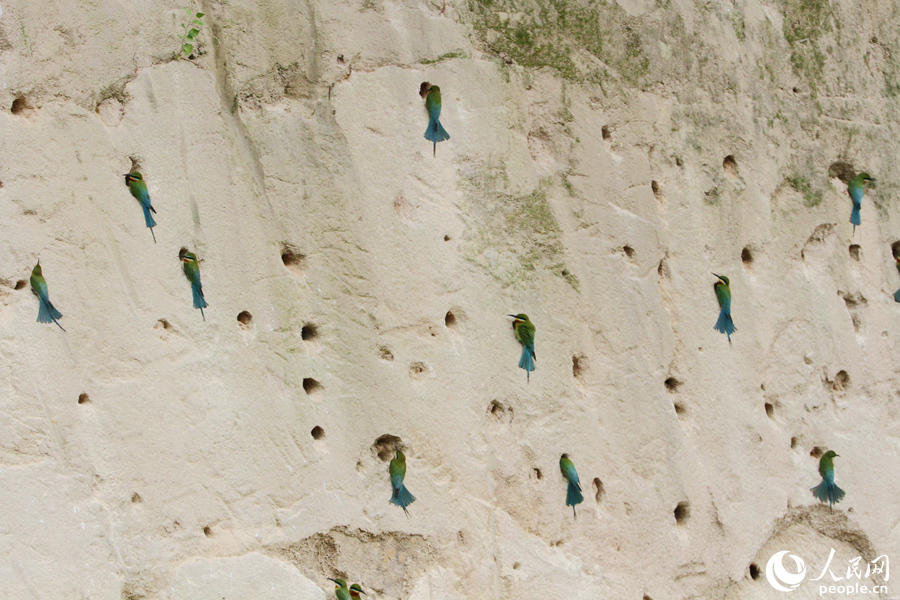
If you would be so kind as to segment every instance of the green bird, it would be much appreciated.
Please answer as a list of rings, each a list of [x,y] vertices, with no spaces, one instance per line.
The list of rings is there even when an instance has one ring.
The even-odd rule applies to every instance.
[[[900,289],[899,289],[895,292],[894,296],[895,302],[900,302]],[[898,272],[900,272],[900,256],[896,256],[898,257],[895,257],[895,261]]]
[[[870,177],[868,173],[863,172],[858,174],[849,181],[848,186],[848,193],[852,199],[853,205],[850,221],[853,225],[853,231],[855,235],[855,227],[861,224],[861,214],[860,216],[861,203],[864,193],[864,183],[870,181],[875,181],[875,179]]]
[[[36,322],[45,323],[55,322],[64,332],[65,330],[58,321],[63,315],[54,307],[49,298],[49,294],[47,284],[42,274],[42,270],[38,259],[30,278],[30,282],[33,292],[39,297],[39,313]]]
[[[202,309],[208,306],[203,294],[200,276],[198,259],[194,253],[189,252],[186,248],[182,248],[179,254],[179,258],[183,264],[183,270],[185,275],[190,282],[192,287],[193,301],[194,308],[199,308],[204,321],[205,321],[205,316]]]
[[[560,468],[564,476],[568,482],[566,505],[573,507],[573,515],[577,518],[575,510],[575,506],[583,501],[584,498],[580,484],[580,480],[574,465],[568,454],[563,453],[560,459]]]
[[[349,591],[351,598],[355,599],[359,599],[361,594],[367,595],[362,589],[360,585],[355,583],[350,586]]]
[[[336,583],[335,593],[336,597],[340,600],[350,600],[350,593],[347,584],[345,580],[341,579],[327,578]]]
[[[439,120],[441,109],[441,95],[440,88],[427,82],[423,82],[420,87],[420,95],[425,99],[425,106],[429,115],[429,123],[424,136],[428,140],[433,142],[433,155],[436,156],[436,143],[447,140],[451,137],[442,126]]]
[[[530,372],[535,370],[535,363],[536,357],[534,345],[535,327],[526,314],[521,313],[516,315],[506,315],[514,318],[512,325],[517,339],[522,344],[523,348],[518,367],[526,370],[527,380],[530,384]]]
[[[736,330],[731,314],[731,298],[732,298],[729,279],[724,276],[720,276],[713,273],[719,279],[714,285],[714,289],[720,308],[720,313],[714,328],[718,332],[726,334],[730,345],[730,337]]]
[[[157,224],[150,213],[156,213],[151,203],[147,186],[140,172],[134,171],[124,175],[126,183],[128,186],[132,195],[139,201],[142,207],[145,219],[145,224],[150,230],[156,244],[155,235],[152,228]]]
[[[834,504],[838,502],[844,497],[845,492],[834,483],[834,467],[833,458],[840,456],[832,450],[828,450],[821,458],[818,466],[819,472],[822,477],[822,482],[811,489],[814,496],[822,502],[828,502],[831,511]]]
[[[404,485],[404,480],[406,472],[406,457],[396,444],[395,449],[396,453],[394,458],[390,461],[389,470],[392,488],[392,495],[390,503],[400,506],[409,518],[409,514],[407,508],[411,503],[415,501],[415,498]]]

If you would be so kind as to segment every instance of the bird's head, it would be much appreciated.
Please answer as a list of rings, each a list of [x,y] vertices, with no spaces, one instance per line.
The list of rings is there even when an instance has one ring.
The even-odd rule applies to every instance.
[[[355,583],[350,586],[349,590],[351,597],[358,597],[359,594],[366,594],[362,589],[360,585]]]
[[[142,175],[138,172],[135,171],[124,175],[126,180],[126,185],[136,181],[142,181]]]
[[[186,248],[182,248],[180,251],[178,256],[181,261],[186,263],[189,262],[196,262],[197,258],[195,254],[191,252],[189,252]]]
[[[336,583],[336,589],[347,588],[347,584],[345,580],[342,579],[328,578],[330,580]]]
[[[864,172],[863,173],[859,173],[857,176],[860,180],[865,181],[875,181],[875,179],[871,177],[868,173]]]
[[[42,275],[42,269],[40,265],[39,258],[38,261],[36,265],[33,269],[33,275],[40,276]]]
[[[728,277],[724,276],[721,276],[714,273],[711,273],[715,276],[726,285],[730,285],[730,281]]]
[[[506,315],[514,318],[516,323],[519,322],[524,322],[529,320],[527,315],[523,313],[520,313],[515,315],[511,314]]]
[[[429,89],[429,93],[434,93],[432,94],[440,95],[440,90],[439,86],[435,85],[431,85]]]
[[[426,98],[431,88],[431,84],[427,81],[421,83],[419,92],[420,96],[424,99]]]
[[[831,450],[828,450],[823,456],[823,458],[829,459],[833,459],[834,457],[838,457],[841,455],[838,455],[835,451]]]
[[[569,459],[569,455],[567,453],[563,453],[561,456],[561,460],[565,459],[567,460]]]

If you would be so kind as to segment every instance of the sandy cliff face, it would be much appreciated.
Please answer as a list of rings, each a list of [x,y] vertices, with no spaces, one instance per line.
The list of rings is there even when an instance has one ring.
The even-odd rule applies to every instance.
[[[0,472],[0,575],[4,597],[117,599],[332,598],[330,577],[345,575],[381,599],[617,598],[650,599],[783,597],[766,583],[765,564],[775,551],[791,550],[818,572],[833,547],[837,574],[856,556],[900,558],[900,417],[896,354],[900,320],[891,244],[898,241],[900,10],[894,2],[778,0],[759,2],[486,0],[420,1],[204,1],[192,7],[207,13],[194,60],[173,60],[183,5],[158,0],[85,2],[4,0],[0,29]],[[832,514],[809,494],[818,479],[815,452],[836,448],[837,480],[848,494]],[[387,460],[396,437],[407,451],[411,519],[389,503]],[[418,86],[425,79],[443,88],[442,122],[452,137],[432,155]],[[67,333],[34,322],[38,303],[24,283],[38,257]],[[507,316],[525,311],[537,326],[537,368],[527,385]],[[155,245],[120,175],[135,165],[142,170],[158,213]],[[730,276],[737,333],[732,346],[711,328],[718,313],[711,271]],[[208,308],[202,321],[176,257],[181,246],[198,252]],[[845,178],[859,169],[879,179],[863,200],[862,225],[853,234]],[[558,458],[572,455],[586,491],[576,520],[566,505]],[[808,580],[794,597],[819,597]]]

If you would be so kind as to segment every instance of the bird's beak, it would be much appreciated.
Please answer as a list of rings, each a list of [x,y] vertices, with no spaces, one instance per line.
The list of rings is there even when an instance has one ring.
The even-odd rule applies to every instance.
[[[839,454],[835,454],[835,457],[839,457],[840,455]]]
[[[336,583],[337,583],[336,579],[331,578],[327,578],[327,579]]]
[[[516,315],[509,314],[506,316],[514,317],[512,318],[517,318],[517,316]]]
[[[722,278],[722,277],[714,273],[712,273],[714,276],[721,280]]]

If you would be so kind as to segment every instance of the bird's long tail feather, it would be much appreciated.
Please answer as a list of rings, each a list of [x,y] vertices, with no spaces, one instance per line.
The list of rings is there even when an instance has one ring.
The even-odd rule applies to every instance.
[[[530,372],[535,370],[534,358],[535,358],[534,352],[527,347],[523,347],[523,349],[518,367],[526,370],[529,383],[530,381]]]
[[[40,299],[39,304],[39,313],[37,319],[38,322],[43,323],[56,323],[64,332],[65,330],[57,320],[63,316],[52,304],[49,300]]]
[[[811,489],[811,490],[816,498],[823,502],[828,502],[831,506],[843,499],[845,492],[833,482],[828,481],[823,479],[821,483]]]
[[[194,308],[199,308],[204,321],[205,321],[205,315],[203,312],[203,308],[208,307],[208,303],[206,302],[202,292],[202,289],[200,285],[192,283],[193,303]]]
[[[896,302],[900,303],[900,289],[899,289],[895,292],[894,297],[895,302]]]
[[[861,205],[854,202],[853,207],[851,214],[850,221],[854,226],[854,234],[855,232],[855,226],[862,224],[861,223],[861,217],[860,213]]]
[[[730,337],[736,330],[736,329],[729,311],[722,309],[715,325],[714,324],[714,329],[719,332],[727,335],[730,343]]]
[[[148,205],[141,204],[145,219],[145,223],[147,227],[153,229],[151,228],[157,225],[154,219],[151,214],[152,207],[146,206]]]
[[[409,516],[407,509],[408,506],[415,501],[415,498],[409,491],[402,482],[401,482],[398,488],[393,488],[392,497],[390,501],[391,503],[401,507],[408,516]]]
[[[579,485],[573,482],[568,482],[566,505],[572,506],[574,515],[575,510],[575,506],[583,501],[584,497]]]
[[[436,157],[436,144],[439,142],[444,141],[450,138],[449,134],[445,130],[438,119],[430,119],[429,124],[424,135],[425,138],[433,142],[433,153]]]

